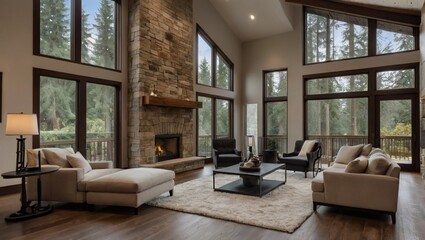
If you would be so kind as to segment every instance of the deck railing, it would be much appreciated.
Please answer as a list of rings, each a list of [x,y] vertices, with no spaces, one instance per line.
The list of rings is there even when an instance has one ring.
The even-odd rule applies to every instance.
[[[306,138],[321,141],[322,151],[322,161],[326,163],[333,160],[342,146],[349,145],[368,144],[368,136],[340,135],[325,136],[321,135],[310,135]],[[386,136],[381,138],[381,148],[394,160],[401,162],[410,162],[412,153],[411,136]],[[293,146],[288,146],[288,140],[286,135],[280,135],[282,136],[258,137],[255,148],[257,148],[256,152],[260,154],[267,148],[273,147],[280,153],[292,152]],[[211,156],[211,144],[212,140],[211,136],[200,136],[198,139],[198,154],[204,156]]]
[[[111,136],[110,138],[99,138],[87,139],[86,152],[86,159],[93,161],[109,160],[114,161],[115,141]],[[55,141],[46,141],[41,143],[39,147],[71,147],[76,149],[75,144],[75,140],[59,140]]]

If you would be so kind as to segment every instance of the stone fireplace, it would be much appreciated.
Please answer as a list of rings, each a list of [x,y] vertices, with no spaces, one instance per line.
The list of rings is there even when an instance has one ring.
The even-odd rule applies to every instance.
[[[185,108],[143,105],[142,98],[148,96],[155,90],[155,94],[159,97],[163,97],[168,99],[195,100],[193,88],[193,25],[192,0],[142,0],[129,0],[129,115],[128,129],[129,143],[129,167],[137,167],[141,164],[149,164],[157,162],[155,136],[162,135],[180,135],[178,157],[190,157],[195,155],[194,109]]]
[[[181,157],[180,152],[181,145],[180,142],[181,135],[179,134],[161,134],[159,135],[155,135],[155,152],[156,160],[158,161],[162,161],[179,158]]]

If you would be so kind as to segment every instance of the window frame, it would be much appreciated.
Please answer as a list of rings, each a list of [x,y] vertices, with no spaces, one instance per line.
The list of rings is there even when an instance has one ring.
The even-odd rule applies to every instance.
[[[211,87],[227,91],[234,91],[234,64],[227,56],[218,46],[206,32],[197,24],[196,27],[196,80],[196,84],[204,86]],[[212,55],[211,64],[212,62],[211,68],[212,72],[211,73],[211,86],[204,84],[198,82],[198,74],[199,58],[198,54],[199,50],[198,41],[198,37],[200,34],[211,48]],[[217,73],[217,63],[218,55],[220,55],[222,59],[226,62],[229,67],[230,72],[229,77],[229,88],[227,89],[217,87],[216,79]]]
[[[267,130],[268,129],[267,122],[267,103],[280,102],[286,102],[288,107],[288,93],[286,93],[286,96],[271,97],[267,97],[267,81],[266,76],[268,73],[286,71],[287,75],[288,76],[289,76],[288,68],[278,68],[280,69],[264,70],[262,75],[263,79],[263,131],[263,135],[264,137],[268,137]],[[288,78],[287,76],[287,90],[289,87],[289,83]],[[286,113],[287,122],[288,124],[288,109]],[[287,125],[286,128],[288,127]]]
[[[368,120],[367,118],[368,129],[367,134],[368,142],[376,146],[377,137],[379,134],[379,129],[376,129],[376,124],[375,119],[377,118],[376,107],[378,101],[381,98],[389,97],[397,99],[402,98],[410,98],[414,99],[412,109],[419,109],[419,88],[420,82],[419,71],[419,63],[406,63],[408,64],[389,65],[389,66],[369,68],[353,70],[334,72],[306,75],[303,76],[303,97],[304,95],[303,112],[304,115],[303,120],[303,135],[304,139],[308,139],[308,123],[307,102],[311,100],[316,100],[339,99],[343,98],[347,99],[352,98],[368,98]],[[307,81],[314,79],[321,78],[353,75],[358,74],[368,74],[368,87],[367,91],[355,92],[347,92],[323,94],[319,94],[307,95]],[[410,88],[389,89],[381,90],[377,90],[377,72],[405,70],[407,69],[414,69],[415,82],[414,87]],[[412,149],[412,158],[419,156],[419,143],[417,134],[413,133],[412,143],[414,146]],[[403,170],[416,171],[419,167],[419,160],[415,161],[412,161],[412,166],[401,166]],[[419,113],[413,112],[412,129],[419,129]],[[415,119],[415,114],[418,115]]]
[[[319,8],[312,6],[303,6],[303,65],[309,65],[325,63],[358,59],[375,56],[383,56],[387,55],[405,53],[419,50],[419,28],[417,25],[409,24],[409,22],[395,22],[390,20],[386,18],[374,17],[360,9],[360,10],[354,9],[357,11],[345,11],[348,9],[345,7],[343,12],[339,7],[332,7],[328,6],[327,8]],[[307,19],[307,15],[308,9],[320,10],[350,16],[364,18],[368,23],[368,48],[367,55],[359,57],[339,59],[333,60],[329,60],[318,62],[307,63],[306,50]],[[399,25],[403,26],[412,27],[414,40],[415,41],[413,50],[410,50],[398,52],[393,52],[381,54],[377,54],[377,39],[376,41],[377,33],[377,21],[390,23]],[[392,17],[399,19],[401,14],[392,13]],[[359,12],[362,13],[364,14],[359,14]]]
[[[70,22],[71,26],[70,33],[70,59],[61,58],[53,56],[42,54],[40,47],[40,8],[41,0],[33,0],[33,55],[69,62],[115,71],[120,72],[122,71],[122,41],[121,37],[122,29],[122,13],[121,0],[110,0],[115,2],[115,61],[114,68],[109,68],[88,63],[82,62],[81,59],[81,26],[82,0],[71,0],[71,13]]]
[[[234,106],[234,99],[216,95],[207,94],[199,92],[196,93],[196,94],[196,98],[197,100],[200,96],[201,97],[211,98],[211,116],[212,120],[211,127],[212,127],[211,132],[212,137],[211,135],[212,140],[216,138],[217,125],[216,104],[216,99],[229,101],[229,136],[230,138],[234,138],[234,110],[233,112]],[[198,142],[199,136],[199,109],[196,109],[196,153],[199,154],[199,140]]]
[[[113,81],[83,76],[48,70],[45,69],[33,68],[33,112],[38,115],[38,120],[40,123],[40,81],[41,77],[50,77],[73,81],[76,81],[76,112],[78,113],[76,117],[76,133],[75,140],[76,147],[75,151],[79,151],[84,156],[86,156],[86,123],[87,95],[87,83],[101,84],[113,87],[116,89],[115,104],[116,108],[115,125],[115,129],[114,133],[116,141],[115,146],[116,151],[113,159],[116,166],[122,166],[123,163],[121,157],[121,127],[122,105],[121,98],[122,96],[121,83]],[[33,135],[33,148],[40,148],[40,135]]]

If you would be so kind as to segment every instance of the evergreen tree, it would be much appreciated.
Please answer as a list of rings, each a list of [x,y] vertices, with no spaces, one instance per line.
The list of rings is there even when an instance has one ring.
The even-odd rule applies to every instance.
[[[70,22],[69,10],[66,6],[66,0],[40,0],[40,50],[41,54],[57,57],[61,58],[70,59]]]
[[[198,83],[207,85],[211,86],[211,73],[209,64],[206,58],[204,57],[201,61],[198,71]]]
[[[85,63],[92,63],[92,60],[90,54],[90,49],[93,43],[92,44],[91,37],[91,33],[92,29],[88,21],[89,13],[88,13],[83,10],[82,13],[82,18],[81,22],[82,26],[81,39],[82,43],[81,48],[81,61]]]
[[[230,77],[230,69],[225,62],[223,58],[219,55],[218,55],[217,59],[217,63],[216,86],[219,88],[225,89],[229,89]]]
[[[101,0],[100,7],[96,14],[94,27],[96,28],[97,32],[97,37],[96,41],[94,45],[94,51],[95,61],[96,65],[97,65],[109,68],[115,68],[115,29],[114,6],[114,2],[110,0]]]
[[[113,132],[113,120],[115,105],[115,91],[114,87],[97,84],[88,83],[87,88],[87,119],[92,124],[88,124],[87,128],[87,132],[96,133],[109,133]]]
[[[47,131],[52,130],[57,130],[66,126],[75,126],[75,112],[76,90],[76,85],[74,81],[65,80],[53,78],[46,77],[42,77],[40,85],[40,122],[47,124],[41,126],[41,130]]]

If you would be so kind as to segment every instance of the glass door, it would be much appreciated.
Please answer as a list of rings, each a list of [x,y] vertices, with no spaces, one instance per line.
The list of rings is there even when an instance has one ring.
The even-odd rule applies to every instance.
[[[414,100],[414,96],[402,96],[396,97],[387,95],[378,97],[377,102],[377,107],[376,111],[377,115],[377,123],[375,145],[382,149],[395,161],[401,166],[403,170],[410,171],[419,171],[419,137],[417,133],[419,133],[419,125],[417,120],[418,110]]]

